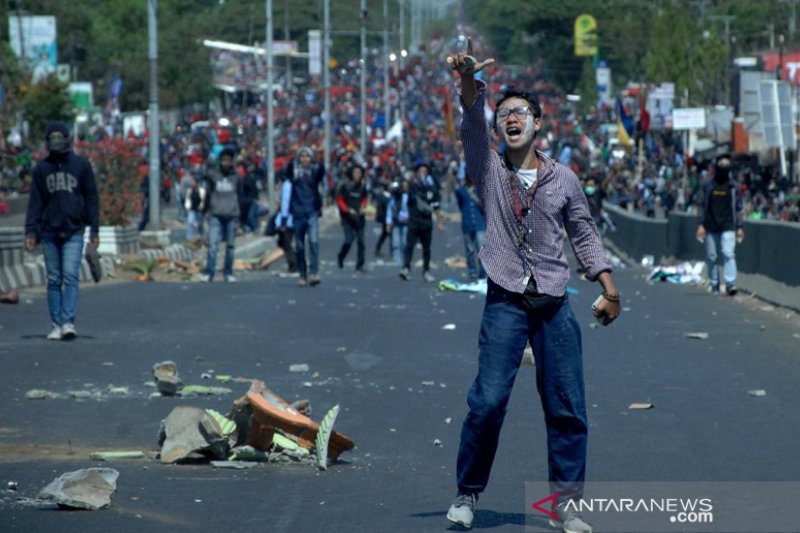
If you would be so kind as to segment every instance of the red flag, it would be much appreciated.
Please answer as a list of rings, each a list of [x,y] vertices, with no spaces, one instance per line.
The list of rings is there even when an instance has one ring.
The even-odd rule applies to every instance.
[[[649,113],[646,108],[646,103],[643,92],[639,92],[640,125],[640,129],[642,136],[646,135],[649,129],[650,123],[650,117]]]

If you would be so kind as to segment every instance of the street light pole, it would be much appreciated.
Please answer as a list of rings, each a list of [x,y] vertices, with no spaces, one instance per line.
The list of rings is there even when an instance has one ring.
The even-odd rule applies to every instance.
[[[324,96],[324,162],[326,177],[331,175],[331,123],[332,119],[331,112],[330,89],[330,72],[329,68],[330,56],[330,0],[324,0],[324,18],[323,41],[323,74]]]
[[[367,15],[366,0],[360,0],[361,23],[360,42],[360,107],[360,151],[362,156],[366,157],[366,74],[367,62],[366,39],[366,21]]]
[[[389,43],[388,26],[389,22],[388,13],[388,0],[383,0],[383,17],[384,21],[383,36],[383,86],[384,114],[385,118],[384,123],[384,139],[391,125],[390,121],[391,113],[389,98],[390,94],[389,79]]]
[[[274,125],[273,92],[273,66],[274,62],[273,51],[273,37],[272,0],[266,0],[266,55],[267,65],[266,69],[267,85],[267,123],[266,134],[267,154],[266,167],[268,192],[267,190],[268,205],[273,209],[275,205],[274,198],[275,179],[274,166]]]
[[[156,231],[160,230],[160,150],[159,141],[160,135],[159,128],[158,79],[158,54],[157,31],[157,0],[148,0],[148,53],[150,82],[149,91],[150,100],[149,105],[149,188],[148,202],[149,208],[149,221],[151,229]]]

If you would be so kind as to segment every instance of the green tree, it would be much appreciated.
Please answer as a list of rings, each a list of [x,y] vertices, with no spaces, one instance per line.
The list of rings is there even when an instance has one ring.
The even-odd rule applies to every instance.
[[[74,120],[74,105],[65,84],[57,80],[56,76],[50,76],[43,81],[29,86],[23,92],[21,100],[21,106],[29,125],[30,136],[35,139],[42,139],[47,122],[54,120],[63,121],[68,123]]]

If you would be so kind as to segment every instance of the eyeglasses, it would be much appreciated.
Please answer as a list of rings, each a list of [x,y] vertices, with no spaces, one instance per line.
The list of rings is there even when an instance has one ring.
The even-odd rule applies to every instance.
[[[505,108],[498,111],[497,116],[498,120],[504,121],[513,113],[515,117],[521,120],[525,119],[531,112],[530,108],[526,106],[519,106],[512,109]]]

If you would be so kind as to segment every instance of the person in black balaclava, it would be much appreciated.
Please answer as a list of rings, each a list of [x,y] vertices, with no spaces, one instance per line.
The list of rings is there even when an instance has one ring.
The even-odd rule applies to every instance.
[[[53,327],[47,336],[49,340],[74,339],[76,335],[75,323],[78,298],[81,261],[86,226],[90,227],[89,238],[90,246],[97,247],[99,243],[99,204],[97,188],[92,167],[88,160],[72,152],[68,127],[62,122],[51,122],[46,129],[45,136],[49,155],[37,163],[33,171],[33,180],[25,223],[26,233],[26,249],[31,252],[38,242],[42,242],[47,276],[47,295],[49,311]]]
[[[720,294],[720,284],[717,263],[719,250],[723,258],[723,271],[727,295],[734,296],[738,291],[736,285],[737,269],[735,257],[735,244],[744,240],[742,198],[735,179],[731,175],[731,160],[727,154],[717,158],[714,170],[714,176],[703,184],[698,199],[698,224],[696,235],[698,241],[705,244],[709,280],[712,294]]]
[[[217,254],[223,238],[226,244],[226,249],[223,269],[224,279],[227,283],[237,281],[233,275],[234,251],[237,225],[240,214],[239,183],[241,179],[234,166],[235,152],[230,148],[226,148],[220,152],[218,159],[220,168],[211,170],[207,177],[207,195],[208,201],[204,208],[209,217],[209,237],[206,270],[201,279],[205,282],[212,282],[216,270]]]

